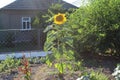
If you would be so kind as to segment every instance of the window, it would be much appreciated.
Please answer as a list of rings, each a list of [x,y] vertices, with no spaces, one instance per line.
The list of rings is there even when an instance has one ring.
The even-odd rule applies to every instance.
[[[31,30],[31,18],[29,17],[22,17],[22,29],[25,30]]]

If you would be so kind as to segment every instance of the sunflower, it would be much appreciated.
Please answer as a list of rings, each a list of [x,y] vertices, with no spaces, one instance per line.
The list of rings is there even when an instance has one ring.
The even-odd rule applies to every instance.
[[[66,23],[66,19],[65,14],[58,13],[58,14],[54,16],[54,22],[55,24],[59,24],[59,25],[64,23],[65,21]]]

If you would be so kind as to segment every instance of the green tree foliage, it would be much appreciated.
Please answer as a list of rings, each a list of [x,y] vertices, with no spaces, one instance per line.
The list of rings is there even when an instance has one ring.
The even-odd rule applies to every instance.
[[[103,53],[107,53],[120,55],[120,48],[119,50],[120,42],[120,14],[119,16],[120,10],[120,1],[118,0],[87,0],[89,1],[88,5],[84,6],[82,6],[78,9],[72,14],[70,16],[68,24],[73,31],[71,34],[74,36],[74,45],[75,49],[79,52],[89,51],[94,52],[98,51]]]

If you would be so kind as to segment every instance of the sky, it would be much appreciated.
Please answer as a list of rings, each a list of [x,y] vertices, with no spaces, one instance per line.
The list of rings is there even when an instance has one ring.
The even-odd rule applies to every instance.
[[[1,8],[13,2],[14,1],[16,0],[0,0],[0,8]]]
[[[0,0],[0,8],[1,8],[13,2],[14,1],[16,0]],[[71,3],[77,0],[63,0],[70,3]]]

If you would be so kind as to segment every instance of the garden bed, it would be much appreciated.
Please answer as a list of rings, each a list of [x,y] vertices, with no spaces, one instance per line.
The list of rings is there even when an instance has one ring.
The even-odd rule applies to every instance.
[[[86,55],[87,60],[86,58],[83,62],[83,64],[84,70],[74,71],[72,71],[66,70],[64,74],[64,80],[77,80],[75,79],[80,78],[81,74],[86,71],[87,72],[91,72],[93,69],[96,73],[97,70],[97,72],[101,72],[106,75],[109,79],[110,80],[115,80],[114,77],[110,74],[112,74],[114,69],[119,61],[119,59],[113,59],[112,57],[112,60],[110,56],[110,58],[106,58],[106,60],[104,57],[94,58],[91,59],[91,57],[87,57]],[[58,74],[57,76],[58,71],[56,69],[48,67],[46,64],[42,64],[40,63],[38,64],[31,64],[32,74],[31,73],[32,80],[58,80]],[[8,71],[10,72],[8,73],[9,72],[4,72],[0,73],[0,80],[18,80],[19,77],[21,73],[20,72],[19,73],[17,69],[12,69]],[[23,76],[22,74],[21,76]],[[20,80],[22,80],[21,78]]]

